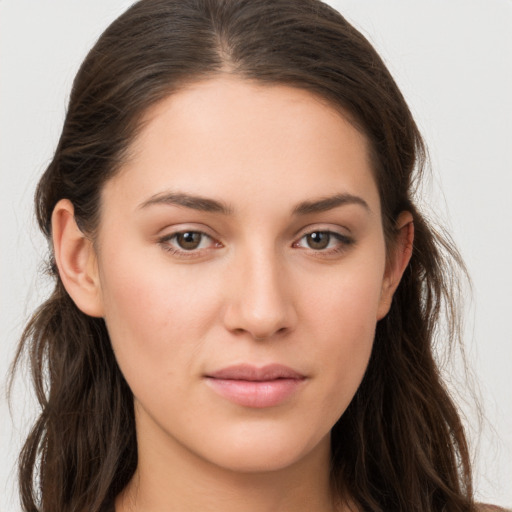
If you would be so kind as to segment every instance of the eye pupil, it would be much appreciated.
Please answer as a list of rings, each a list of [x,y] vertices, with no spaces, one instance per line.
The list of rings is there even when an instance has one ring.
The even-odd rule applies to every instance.
[[[325,232],[314,232],[307,235],[307,243],[310,248],[319,250],[324,249],[327,247],[330,241],[330,234]]]
[[[195,249],[200,245],[202,236],[200,232],[184,232],[176,235],[176,241],[179,246],[183,249],[187,250],[191,250]]]

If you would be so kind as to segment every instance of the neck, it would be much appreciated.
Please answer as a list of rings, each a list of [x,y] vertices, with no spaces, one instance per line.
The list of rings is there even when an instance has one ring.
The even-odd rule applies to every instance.
[[[136,473],[126,488],[116,499],[116,512],[159,512],[163,511],[184,512],[193,511],[258,512],[333,512],[343,508],[337,508],[332,497],[329,473],[330,446],[328,437],[314,450],[293,464],[281,469],[265,472],[238,472],[217,466],[191,452],[180,444],[168,438],[164,445],[161,439],[146,435],[138,440],[139,459]]]

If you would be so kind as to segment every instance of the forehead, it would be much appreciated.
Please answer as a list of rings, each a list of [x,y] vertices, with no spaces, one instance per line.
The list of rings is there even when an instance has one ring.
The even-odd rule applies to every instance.
[[[124,195],[140,201],[168,189],[215,197],[231,203],[240,198],[244,205],[258,198],[268,202],[305,201],[308,195],[318,197],[331,195],[335,192],[365,194],[365,200],[379,208],[379,199],[371,168],[367,139],[336,109],[308,91],[284,85],[264,85],[229,76],[221,77],[191,84],[166,98],[151,108],[144,117],[141,129],[131,147],[130,157],[113,181],[117,189],[125,187]]]

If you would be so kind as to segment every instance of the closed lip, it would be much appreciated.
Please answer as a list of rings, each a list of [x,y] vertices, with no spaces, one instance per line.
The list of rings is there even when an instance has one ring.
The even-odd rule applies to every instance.
[[[306,380],[306,376],[287,366],[279,364],[270,364],[263,366],[257,366],[249,364],[241,364],[224,368],[205,375],[205,382],[213,391],[225,399],[239,406],[262,409],[277,406],[286,402],[300,390]]]
[[[281,379],[285,379],[302,380],[306,378],[304,375],[287,366],[279,364],[270,364],[262,366],[258,366],[249,364],[240,364],[231,366],[209,373],[205,375],[208,378],[224,380],[238,380],[258,382],[263,382]]]

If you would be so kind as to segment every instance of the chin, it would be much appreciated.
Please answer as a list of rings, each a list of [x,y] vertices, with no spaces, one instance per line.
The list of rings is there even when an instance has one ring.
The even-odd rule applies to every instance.
[[[247,433],[247,435],[239,438],[233,437],[227,437],[228,441],[217,445],[208,458],[213,463],[217,466],[236,473],[263,473],[274,472],[289,468],[296,465],[300,466],[301,462],[316,457],[329,458],[330,448],[330,434],[319,440],[311,439],[302,439],[294,436],[294,433],[284,432],[280,435],[274,430],[271,435],[265,433],[261,435]]]

